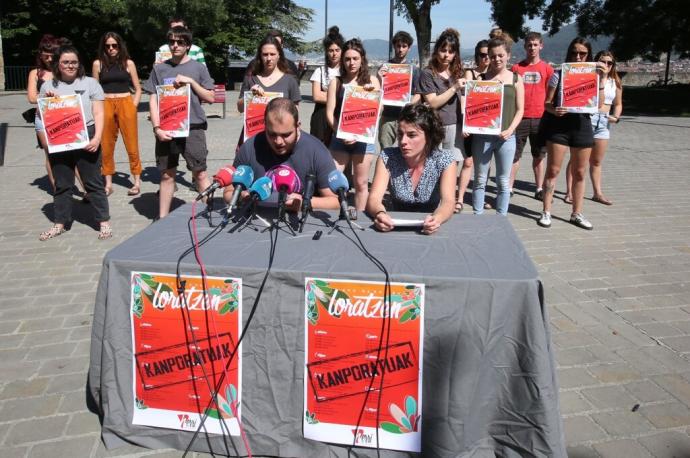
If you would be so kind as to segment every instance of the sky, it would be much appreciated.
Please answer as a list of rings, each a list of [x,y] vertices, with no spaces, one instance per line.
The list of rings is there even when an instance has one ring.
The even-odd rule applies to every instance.
[[[314,9],[316,13],[310,29],[302,37],[307,41],[321,39],[325,34],[324,22],[326,1],[328,2],[328,26],[338,25],[345,39],[356,37],[363,39],[389,39],[389,14],[390,0],[295,0],[296,4]],[[448,27],[454,27],[461,32],[461,48],[473,48],[476,42],[487,37],[492,25],[490,4],[485,0],[442,0],[432,8],[432,40]],[[405,30],[415,37],[414,26],[403,17],[395,15],[394,20],[394,31]],[[541,30],[541,21],[534,20],[527,23],[531,29]]]

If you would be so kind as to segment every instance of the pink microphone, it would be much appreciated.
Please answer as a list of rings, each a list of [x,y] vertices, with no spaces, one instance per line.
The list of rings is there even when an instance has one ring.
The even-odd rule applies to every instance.
[[[274,186],[273,188],[279,192],[279,218],[284,217],[285,208],[285,204],[288,194],[295,193],[299,193],[301,190],[301,180],[293,168],[285,164],[274,167],[267,172],[266,176],[271,178]]]
[[[231,184],[235,170],[235,168],[231,165],[227,165],[220,169],[213,177],[213,183],[206,189],[197,196],[196,200],[198,201],[214,192],[216,189],[225,187]]]

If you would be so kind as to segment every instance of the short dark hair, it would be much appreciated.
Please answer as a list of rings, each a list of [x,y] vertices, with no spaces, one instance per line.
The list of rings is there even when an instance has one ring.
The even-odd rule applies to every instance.
[[[167,40],[171,40],[172,38],[176,36],[180,39],[184,40],[187,46],[191,46],[192,42],[192,33],[187,27],[176,26],[169,29],[166,36]]]
[[[299,122],[299,113],[297,107],[293,101],[284,97],[273,98],[268,104],[264,116],[264,121],[268,122],[269,114],[275,114],[280,119],[282,118],[282,114],[285,113],[289,114],[293,119],[296,127]]]
[[[76,55],[79,62],[78,66],[77,77],[79,79],[85,77],[85,69],[81,60],[80,53],[75,47],[71,45],[63,45],[58,48],[54,55],[52,63],[52,71],[54,76],[53,81],[53,86],[56,87],[58,86],[58,81],[63,79],[60,70],[60,58],[63,54],[72,53]]]
[[[434,149],[437,145],[441,144],[444,138],[445,134],[442,122],[437,112],[427,104],[421,103],[407,104],[402,110],[398,118],[398,127],[402,121],[417,126],[424,132],[426,137],[427,153]]]
[[[530,41],[537,40],[541,43],[543,43],[543,38],[541,33],[532,31],[526,34],[524,38],[524,43],[528,43]]]
[[[179,16],[173,16],[169,18],[168,23],[169,28],[171,24],[176,23],[181,23],[184,25],[182,26],[186,28],[189,26],[188,25],[185,19]]]
[[[399,31],[397,32],[396,32],[392,39],[392,43],[394,44],[401,41],[411,47],[414,42],[413,38],[408,32],[404,31]]]

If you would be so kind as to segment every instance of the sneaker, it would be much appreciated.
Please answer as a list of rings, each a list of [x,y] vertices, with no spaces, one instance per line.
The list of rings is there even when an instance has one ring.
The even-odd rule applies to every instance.
[[[543,197],[544,193],[543,194],[543,189],[537,189],[534,195],[534,198],[539,201],[543,201]]]
[[[542,227],[548,228],[551,227],[551,216],[549,212],[542,212],[542,214],[539,220],[538,221],[538,225]]]
[[[580,213],[573,213],[570,219],[570,223],[583,229],[589,230],[593,230],[593,225]]]

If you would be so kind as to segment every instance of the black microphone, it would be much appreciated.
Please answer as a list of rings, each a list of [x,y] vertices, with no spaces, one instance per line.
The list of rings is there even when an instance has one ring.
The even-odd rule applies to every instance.
[[[311,200],[315,193],[316,177],[314,174],[310,173],[306,175],[305,186],[305,190],[303,195],[302,210],[301,218],[304,220],[309,212],[312,210],[312,204]]]

